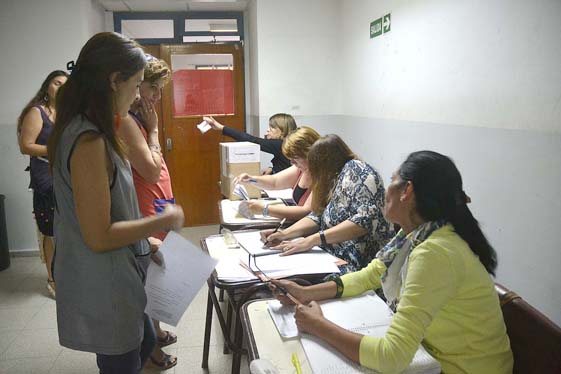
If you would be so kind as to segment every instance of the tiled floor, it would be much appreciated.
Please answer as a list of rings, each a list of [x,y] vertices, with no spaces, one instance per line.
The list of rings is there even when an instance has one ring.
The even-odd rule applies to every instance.
[[[11,259],[11,265],[9,269],[0,272],[0,374],[24,373],[43,374],[98,373],[94,354],[74,351],[60,346],[58,342],[55,301],[49,298],[46,288],[46,269],[38,257],[17,257]],[[231,364],[231,355],[222,355],[223,340],[216,315],[214,318],[208,371],[202,369],[201,365],[207,295],[206,285],[197,295],[177,327],[164,326],[178,335],[178,342],[163,349],[167,352],[178,356],[177,366],[163,373],[208,373],[225,374],[230,372]],[[206,226],[183,229],[182,235],[198,245],[200,237],[217,233],[218,226]],[[246,356],[242,360],[241,374],[249,373]],[[149,366],[142,373],[157,373],[160,371]]]

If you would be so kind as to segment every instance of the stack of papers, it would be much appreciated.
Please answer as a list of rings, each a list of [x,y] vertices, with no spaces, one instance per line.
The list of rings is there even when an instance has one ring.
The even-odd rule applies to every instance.
[[[234,236],[245,248],[227,248],[221,236],[206,239],[207,247],[211,256],[219,261],[215,268],[218,278],[223,281],[237,282],[257,279],[254,275],[241,266],[240,261],[249,266],[254,271],[263,271],[266,276],[273,278],[282,278],[294,275],[340,273],[336,263],[338,259],[318,247],[314,247],[311,251],[288,256],[281,256],[277,253],[265,256],[250,256],[249,252],[257,253],[271,250],[263,248],[259,231],[234,233]]]

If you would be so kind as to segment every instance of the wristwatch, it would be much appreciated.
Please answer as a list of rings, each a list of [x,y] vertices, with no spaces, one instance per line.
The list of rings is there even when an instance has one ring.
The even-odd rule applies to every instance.
[[[270,215],[267,213],[269,213],[268,208],[269,208],[269,204],[265,204],[262,210],[262,215],[266,217]]]
[[[323,230],[320,230],[319,233],[321,243],[321,247],[327,247],[328,244]]]

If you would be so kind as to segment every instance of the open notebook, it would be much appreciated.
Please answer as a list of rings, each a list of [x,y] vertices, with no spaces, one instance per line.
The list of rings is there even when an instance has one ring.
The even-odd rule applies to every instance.
[[[325,301],[320,303],[325,317],[343,328],[365,335],[384,337],[392,318],[392,312],[373,291],[357,297]],[[368,369],[352,362],[323,341],[313,336],[307,334],[303,334],[299,337],[313,372],[325,374],[378,373],[374,370]],[[293,338],[299,335],[293,318],[294,312],[294,307],[281,306],[277,300],[269,302],[268,306],[269,312],[282,338]],[[420,346],[410,365],[402,374],[437,374],[441,372],[440,364]]]

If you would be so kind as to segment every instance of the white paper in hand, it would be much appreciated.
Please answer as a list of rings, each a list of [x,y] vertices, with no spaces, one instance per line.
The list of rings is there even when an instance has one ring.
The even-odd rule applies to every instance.
[[[211,126],[205,121],[204,121],[197,125],[197,127],[200,131],[203,134],[210,130],[211,128]]]
[[[152,263],[148,270],[145,288],[147,296],[147,303],[145,311],[150,317],[173,326],[177,325],[187,308],[194,298],[215,267],[217,262],[204,252],[196,245],[185,239],[174,231],[170,231],[161,245],[158,252],[164,259],[165,268]]]

